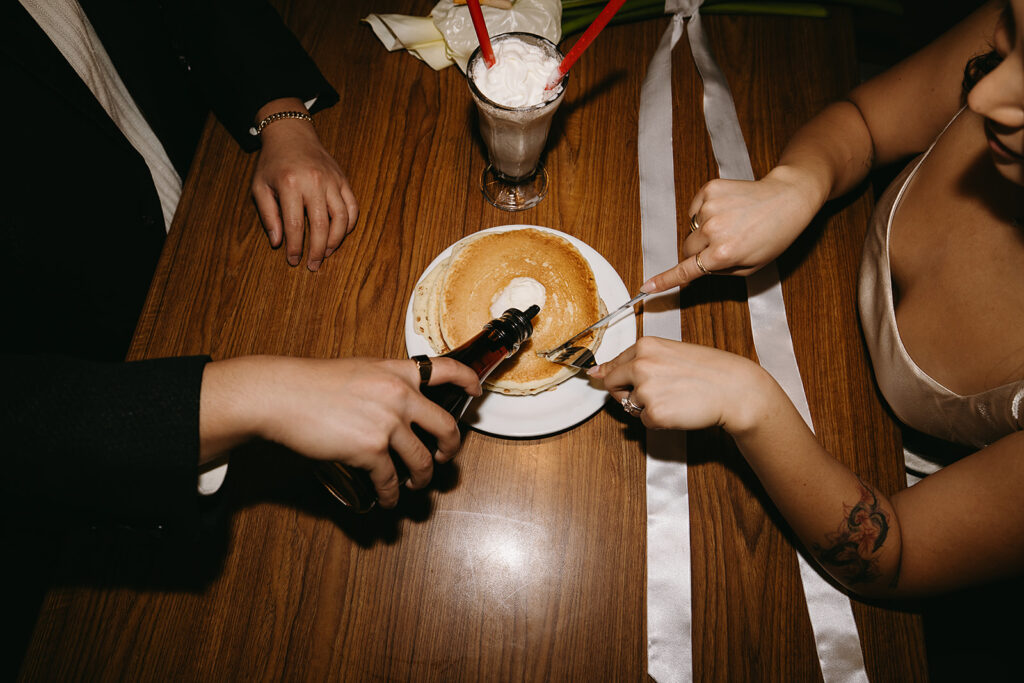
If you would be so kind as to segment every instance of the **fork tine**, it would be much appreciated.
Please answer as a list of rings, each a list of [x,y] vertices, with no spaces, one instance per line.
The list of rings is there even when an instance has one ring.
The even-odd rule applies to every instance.
[[[535,352],[540,356],[559,363],[551,357],[555,354],[559,353],[564,349],[579,348],[571,346],[582,338],[587,334],[600,327],[606,327],[619,319],[625,314],[632,311],[635,304],[648,296],[648,293],[642,292],[635,296],[618,308],[609,313],[596,322],[579,332],[569,339],[559,345],[547,351]]]
[[[593,367],[596,363],[593,352],[588,347],[582,346],[573,346],[561,350],[556,353],[550,352],[538,354],[550,361],[561,364],[583,369]]]

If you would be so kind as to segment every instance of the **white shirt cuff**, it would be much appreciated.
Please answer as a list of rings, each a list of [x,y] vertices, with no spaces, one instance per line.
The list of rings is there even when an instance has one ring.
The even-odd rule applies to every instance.
[[[198,477],[198,491],[200,495],[208,496],[217,492],[223,484],[228,468],[228,462],[224,462],[211,469],[201,472]]]

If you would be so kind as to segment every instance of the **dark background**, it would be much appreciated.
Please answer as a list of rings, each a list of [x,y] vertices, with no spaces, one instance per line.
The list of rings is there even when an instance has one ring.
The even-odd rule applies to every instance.
[[[862,75],[869,76],[886,67],[891,65],[925,45],[948,29],[972,11],[984,4],[981,0],[903,0],[903,16],[856,8],[854,14],[858,55],[863,70]]]

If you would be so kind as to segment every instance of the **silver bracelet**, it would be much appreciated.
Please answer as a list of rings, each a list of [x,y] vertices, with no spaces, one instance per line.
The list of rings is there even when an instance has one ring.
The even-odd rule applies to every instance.
[[[307,112],[293,111],[283,111],[281,112],[273,113],[262,119],[255,129],[255,134],[259,135],[266,126],[276,121],[284,119],[300,119],[312,122],[311,116]]]

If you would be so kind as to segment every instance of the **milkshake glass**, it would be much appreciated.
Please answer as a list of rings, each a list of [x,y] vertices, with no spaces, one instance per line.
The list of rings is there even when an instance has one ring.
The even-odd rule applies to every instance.
[[[500,209],[515,211],[529,208],[539,203],[547,193],[547,174],[540,162],[540,157],[545,147],[552,118],[562,99],[568,79],[567,73],[549,94],[550,98],[515,106],[501,104],[482,92],[485,88],[482,84],[478,87],[476,75],[486,69],[480,48],[473,52],[468,62],[466,72],[470,91],[477,106],[480,133],[487,149],[489,162],[481,177],[481,189],[486,199]],[[546,80],[563,58],[556,45],[544,37],[528,33],[514,32],[494,36],[491,40],[496,55],[500,55],[504,41],[520,41],[550,60],[555,67],[540,77]],[[516,84],[502,84],[514,89]]]

